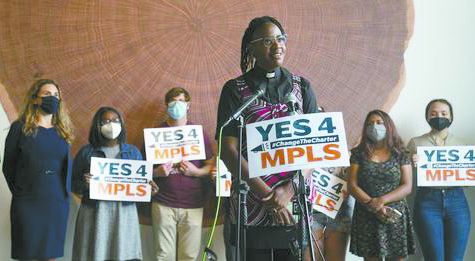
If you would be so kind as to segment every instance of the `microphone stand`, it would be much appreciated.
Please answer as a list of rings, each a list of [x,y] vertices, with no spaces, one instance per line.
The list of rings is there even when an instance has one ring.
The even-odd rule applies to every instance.
[[[312,239],[312,233],[310,219],[311,211],[311,207],[309,210],[309,203],[307,199],[310,193],[310,191],[305,185],[305,180],[302,171],[298,171],[300,188],[299,187],[300,192],[301,202],[303,202],[303,211],[302,218],[303,224],[301,237],[302,239],[302,245],[305,235],[306,234],[309,245],[311,260],[312,261],[314,261],[314,256],[315,252]],[[304,252],[303,248],[302,247],[302,256]]]
[[[303,174],[299,169],[295,175],[297,175],[297,181],[295,178],[292,180],[295,193],[294,210],[294,214],[300,215],[299,216],[298,228],[295,233],[298,233],[298,245],[300,246],[298,252],[294,245],[293,253],[297,256],[297,260],[301,261],[303,258],[305,250],[303,247],[303,244],[306,237],[308,239],[311,260],[314,261],[314,256],[315,252],[312,239],[312,234],[310,221],[310,217],[309,202],[307,200],[308,195],[310,194],[310,190],[306,187]]]
[[[260,89],[251,97],[232,115],[228,119],[222,126],[223,127],[227,126],[232,120],[237,120],[239,124],[238,125],[238,158],[236,170],[238,182],[238,192],[239,194],[238,199],[237,212],[239,216],[236,221],[236,227],[237,225],[236,234],[236,260],[242,261],[240,260],[246,261],[246,237],[247,215],[247,204],[246,199],[249,188],[246,181],[242,181],[242,140],[244,124],[244,119],[242,115],[241,115],[244,110],[265,93],[265,89]]]
[[[247,182],[242,180],[242,169],[241,165],[242,161],[242,136],[244,125],[244,120],[242,114],[237,119],[239,123],[238,126],[238,147],[239,145],[238,154],[237,168],[238,192],[239,192],[237,208],[238,217],[236,223],[237,221],[236,238],[236,260],[242,261],[240,260],[246,261],[246,237],[247,215],[247,202],[246,200],[249,189]]]

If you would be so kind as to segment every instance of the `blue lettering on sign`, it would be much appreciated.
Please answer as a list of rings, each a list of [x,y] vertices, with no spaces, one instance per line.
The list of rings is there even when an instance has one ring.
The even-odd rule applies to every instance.
[[[182,140],[183,138],[182,130],[175,130],[174,134],[175,136],[175,140]]]
[[[457,150],[449,150],[449,161],[458,161],[459,159],[459,151]]]
[[[122,172],[121,174],[127,176],[131,174],[131,168],[130,170],[131,164],[125,163],[121,166]]]
[[[464,159],[468,159],[470,161],[474,161],[475,157],[474,156],[473,150],[469,150],[469,152],[468,150],[464,157]]]
[[[283,132],[289,131],[289,127],[283,127],[289,125],[290,125],[290,121],[282,121],[284,122],[280,122],[276,123],[276,138],[278,139],[283,138],[290,137],[293,135],[289,132],[285,133]]]
[[[424,151],[425,154],[427,158],[428,163],[429,162],[433,161],[433,156],[435,156],[435,157],[434,161],[441,162],[453,161],[451,162],[457,161],[460,159],[458,150],[436,150],[438,151],[433,150],[431,151]]]
[[[262,140],[264,141],[268,141],[269,137],[268,137],[273,125],[274,124],[270,124],[266,127],[265,131],[261,126],[257,126],[256,129],[261,135],[262,136]]]
[[[110,163],[110,175],[119,175],[118,171],[117,173],[119,167],[119,163]]]
[[[156,143],[160,142],[160,136],[162,137],[165,142],[178,141],[182,140],[184,137],[183,132],[184,131],[180,129],[178,130],[170,131],[172,130],[167,131],[163,131],[151,132],[151,134],[154,138]]]
[[[434,150],[430,151],[425,150],[424,152],[427,158],[427,161],[430,162],[432,161],[432,157],[435,151]]]
[[[302,130],[302,132],[295,131],[294,134],[294,135],[299,136],[305,136],[311,133],[311,128],[308,126],[307,125],[310,121],[306,119],[298,119],[300,120],[296,120],[293,124],[293,127],[297,130]],[[307,124],[304,124],[305,123]]]
[[[319,178],[318,184],[323,187],[327,187],[328,186],[328,182],[330,179],[330,177],[326,175],[322,175],[324,174],[320,175],[320,180]]]
[[[101,164],[99,161],[98,164],[101,172],[99,173],[104,174],[104,170],[107,165],[107,163]]]

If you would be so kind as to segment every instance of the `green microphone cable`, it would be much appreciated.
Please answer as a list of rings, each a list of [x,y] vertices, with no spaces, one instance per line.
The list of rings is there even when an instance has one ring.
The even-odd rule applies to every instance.
[[[219,214],[221,198],[221,185],[220,178],[221,180],[220,169],[220,164],[221,154],[222,132],[224,127],[222,126],[220,129],[218,141],[218,154],[216,162],[217,168],[216,177],[216,181],[218,185],[218,198],[215,217],[209,233],[209,237],[207,242],[205,250],[203,252],[202,257],[202,261],[206,261],[206,248],[209,249],[211,248],[213,241],[214,234]]]

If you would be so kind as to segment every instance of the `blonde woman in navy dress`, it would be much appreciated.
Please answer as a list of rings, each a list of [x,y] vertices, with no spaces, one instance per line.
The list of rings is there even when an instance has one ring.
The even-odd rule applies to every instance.
[[[22,260],[51,260],[63,256],[66,231],[69,213],[70,189],[71,180],[70,171],[70,145],[72,138],[71,125],[63,104],[61,95],[58,85],[52,80],[42,79],[35,82],[29,90],[25,99],[24,105],[19,117],[11,126],[6,140],[3,166],[3,170],[7,183],[12,194],[12,201],[10,210],[12,243],[11,252],[12,258]]]

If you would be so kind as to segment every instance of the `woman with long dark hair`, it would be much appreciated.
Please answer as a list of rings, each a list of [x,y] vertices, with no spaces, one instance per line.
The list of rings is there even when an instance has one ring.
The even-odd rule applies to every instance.
[[[42,79],[35,82],[27,93],[23,108],[18,119],[12,123],[6,140],[3,167],[3,172],[12,195],[11,215],[12,258],[23,260],[53,260],[64,255],[64,245],[69,212],[70,190],[71,185],[70,164],[70,145],[73,138],[70,122],[58,84],[48,79]]]
[[[286,104],[285,96],[290,95],[296,97],[297,104],[296,113],[314,113],[318,111],[314,94],[308,80],[292,73],[282,67],[287,47],[287,34],[279,21],[272,17],[264,16],[255,18],[251,21],[242,38],[240,67],[243,74],[237,78],[227,82],[223,88],[219,102],[216,138],[218,138],[219,129],[234,112],[251,96],[259,90],[265,90],[265,94],[243,112],[243,116],[246,123],[250,123],[288,116],[291,110]],[[286,228],[294,224],[292,213],[287,207],[294,195],[291,181],[295,172],[286,172],[249,179],[246,157],[246,138],[243,137],[243,153],[244,159],[242,164],[243,178],[251,186],[247,198],[248,228],[247,237],[247,260],[294,260],[289,250],[287,240],[275,235],[286,235]],[[233,120],[223,131],[223,160],[234,176],[238,160],[239,149],[237,122]],[[237,186],[233,183],[229,209],[231,222],[236,222]],[[252,234],[258,228],[267,228],[268,236],[261,233]]]
[[[349,183],[349,191],[356,200],[351,229],[350,252],[363,257],[367,260],[402,260],[409,255],[415,252],[414,234],[408,206],[405,197],[411,192],[412,184],[412,171],[409,153],[405,148],[392,120],[387,113],[380,110],[374,110],[369,112],[365,120],[360,143],[352,150]]]

